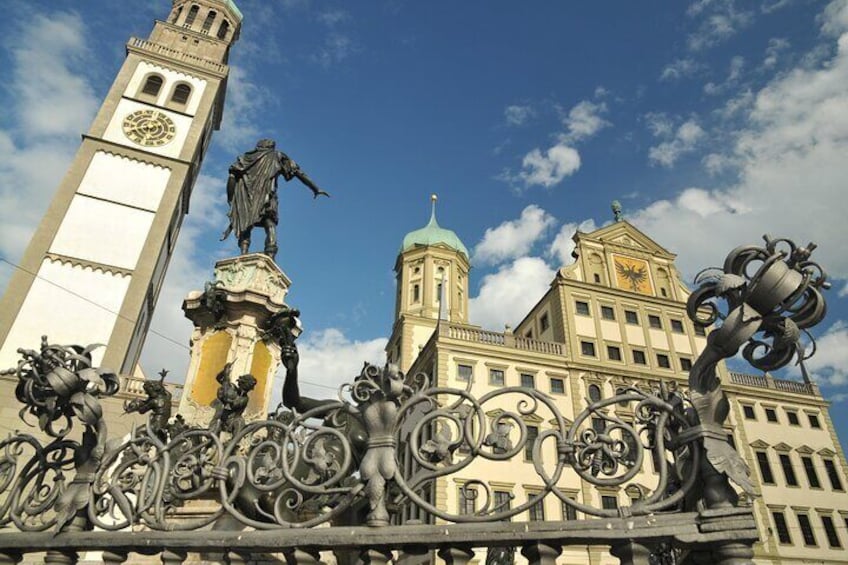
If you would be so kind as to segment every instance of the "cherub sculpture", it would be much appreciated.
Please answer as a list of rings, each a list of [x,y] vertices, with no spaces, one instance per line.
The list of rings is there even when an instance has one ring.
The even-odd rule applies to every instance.
[[[231,363],[227,363],[222,371],[215,378],[220,384],[216,398],[212,405],[216,409],[209,429],[214,433],[227,432],[233,435],[238,434],[245,424],[243,415],[248,405],[250,392],[254,389],[257,383],[256,378],[249,374],[241,375],[234,384],[230,379]]]

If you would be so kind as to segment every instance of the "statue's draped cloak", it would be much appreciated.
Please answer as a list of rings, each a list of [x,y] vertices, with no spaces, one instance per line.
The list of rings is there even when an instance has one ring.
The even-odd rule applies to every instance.
[[[277,176],[282,174],[287,182],[292,179],[298,166],[283,153],[270,148],[258,148],[241,155],[230,168],[230,177],[228,183],[228,200],[231,206],[229,214],[231,228],[238,236],[255,226],[260,226],[266,218],[278,224]]]

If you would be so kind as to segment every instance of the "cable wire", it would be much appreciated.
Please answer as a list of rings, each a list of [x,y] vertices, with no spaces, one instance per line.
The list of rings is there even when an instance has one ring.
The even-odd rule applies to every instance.
[[[55,287],[88,303],[114,315],[133,324],[137,323],[139,319],[133,319],[127,316],[123,315],[60,284],[45,278],[27,269],[0,256],[0,261],[7,264]],[[150,327],[147,333],[155,335],[187,351],[191,351],[191,348],[180,342]],[[327,385],[310,381],[299,379],[300,384],[306,384],[335,391],[337,388]]]

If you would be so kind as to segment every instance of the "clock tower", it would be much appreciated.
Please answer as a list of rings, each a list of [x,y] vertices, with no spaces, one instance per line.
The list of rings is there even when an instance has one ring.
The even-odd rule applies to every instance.
[[[37,349],[41,335],[48,335],[52,343],[101,343],[107,346],[96,351],[96,362],[126,374],[134,371],[184,216],[188,213],[193,188],[213,131],[220,127],[227,81],[229,49],[238,37],[243,16],[232,0],[175,0],[166,21],[156,21],[148,39],[130,38],[126,59],[58,189],[0,303],[0,367],[14,366],[17,347]]]

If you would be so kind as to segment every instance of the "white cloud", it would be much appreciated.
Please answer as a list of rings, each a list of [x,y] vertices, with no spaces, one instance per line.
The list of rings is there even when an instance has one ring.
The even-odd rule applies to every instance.
[[[762,3],[760,8],[763,13],[768,14],[777,11],[786,7],[793,3],[794,0],[764,0]]]
[[[711,82],[707,83],[704,87],[704,92],[709,95],[717,95],[736,85],[741,77],[745,64],[744,58],[740,56],[734,56],[731,60],[729,66],[728,74],[724,82],[719,84]]]
[[[507,182],[527,188],[534,186],[550,188],[560,183],[567,177],[578,171],[581,165],[581,157],[575,145],[595,135],[601,130],[612,125],[601,116],[608,111],[606,103],[584,100],[572,107],[562,120],[565,131],[557,134],[555,143],[547,149],[535,148],[523,156],[522,169],[515,175],[508,168],[498,178]],[[599,87],[595,89],[596,96],[601,97],[608,93],[605,89]]]
[[[518,176],[526,187],[537,185],[549,188],[558,184],[566,177],[572,175],[580,168],[581,162],[580,156],[577,150],[563,143],[558,143],[545,151],[535,148],[525,155],[522,161],[522,170]]]
[[[843,386],[848,384],[848,325],[843,321],[838,321],[816,340],[816,353],[804,363],[814,379],[820,384],[834,386]]]
[[[720,264],[725,253],[742,243],[760,241],[763,233],[789,237],[803,244],[813,240],[821,245],[813,255],[835,279],[848,279],[848,255],[839,243],[845,236],[844,207],[845,180],[848,174],[848,90],[848,2],[841,1],[830,5],[823,28],[842,31],[835,54],[815,68],[800,66],[780,74],[753,96],[752,105],[739,111],[735,141],[728,145],[725,157],[738,163],[737,181],[729,185],[696,193],[700,206],[694,206],[687,190],[675,199],[656,202],[628,217],[639,227],[680,255],[678,262],[683,272],[689,276],[703,266]]]
[[[605,103],[597,103],[585,100],[572,107],[564,121],[567,131],[564,137],[564,141],[573,142],[584,140],[593,136],[602,129],[612,124],[602,118],[602,114],[607,113],[607,107]]]
[[[767,69],[775,67],[777,63],[781,53],[790,47],[790,42],[783,38],[770,38],[766,50],[766,55],[762,66]]]
[[[578,223],[567,223],[562,226],[551,244],[548,251],[548,255],[555,258],[560,265],[567,265],[573,262],[572,253],[575,247],[572,237],[577,230],[586,233],[594,231],[597,227],[593,219],[588,219]]]
[[[753,12],[737,8],[735,0],[698,0],[689,6],[687,14],[699,22],[696,31],[689,35],[687,42],[689,48],[696,51],[714,46],[728,39],[753,22]]]
[[[272,100],[264,88],[256,84],[250,77],[250,71],[241,66],[231,65],[228,81],[226,102],[220,131],[216,132],[214,139],[227,150],[235,153],[243,151],[245,147],[252,147],[263,132],[255,118]]]
[[[678,127],[673,138],[654,146],[649,149],[649,157],[651,164],[658,165],[665,167],[671,167],[681,155],[691,152],[695,149],[697,144],[704,135],[704,131],[695,119],[689,119]]]
[[[469,310],[471,322],[489,329],[502,330],[505,324],[516,325],[545,293],[554,277],[555,273],[542,259],[535,257],[522,257],[509,264],[504,265],[496,272],[485,276],[482,281],[479,294],[469,300]]]
[[[655,137],[667,137],[672,135],[674,130],[674,122],[666,113],[660,112],[650,112],[643,117],[648,128]]]
[[[300,390],[302,395],[317,399],[337,397],[336,390],[343,384],[351,382],[360,372],[365,361],[382,366],[385,362],[385,348],[388,342],[388,338],[380,337],[363,341],[351,340],[340,329],[332,328],[311,331],[307,327],[305,332],[298,342],[298,350],[300,358],[298,370]],[[276,378],[271,403],[272,408],[281,401],[282,386],[286,371],[282,368]]]
[[[332,32],[326,36],[323,43],[316,52],[312,54],[311,59],[326,68],[342,62],[355,52],[356,47],[351,37],[344,33],[336,32]]]
[[[660,75],[660,81],[674,81],[694,75],[697,71],[701,69],[702,65],[698,63],[692,58],[678,58],[673,61],[664,67]]]
[[[555,222],[555,218],[536,205],[529,205],[522,212],[520,218],[504,222],[494,228],[487,228],[481,241],[475,248],[474,253],[475,262],[495,264],[527,254],[538,239],[544,235]]]
[[[508,125],[519,126],[524,124],[535,115],[535,111],[530,105],[510,105],[505,108],[504,113],[505,120]]]
[[[42,14],[33,14],[25,27],[10,32],[5,43],[11,54],[12,66],[4,75],[14,104],[6,110],[6,129],[0,130],[0,224],[2,231],[0,238],[0,255],[13,262],[18,261],[43,215],[79,144],[79,134],[87,130],[98,105],[93,89],[81,70],[90,62],[91,54],[86,44],[86,31],[83,20],[75,13],[53,11],[49,19]],[[11,271],[4,269],[0,272],[0,290],[5,288]]]

